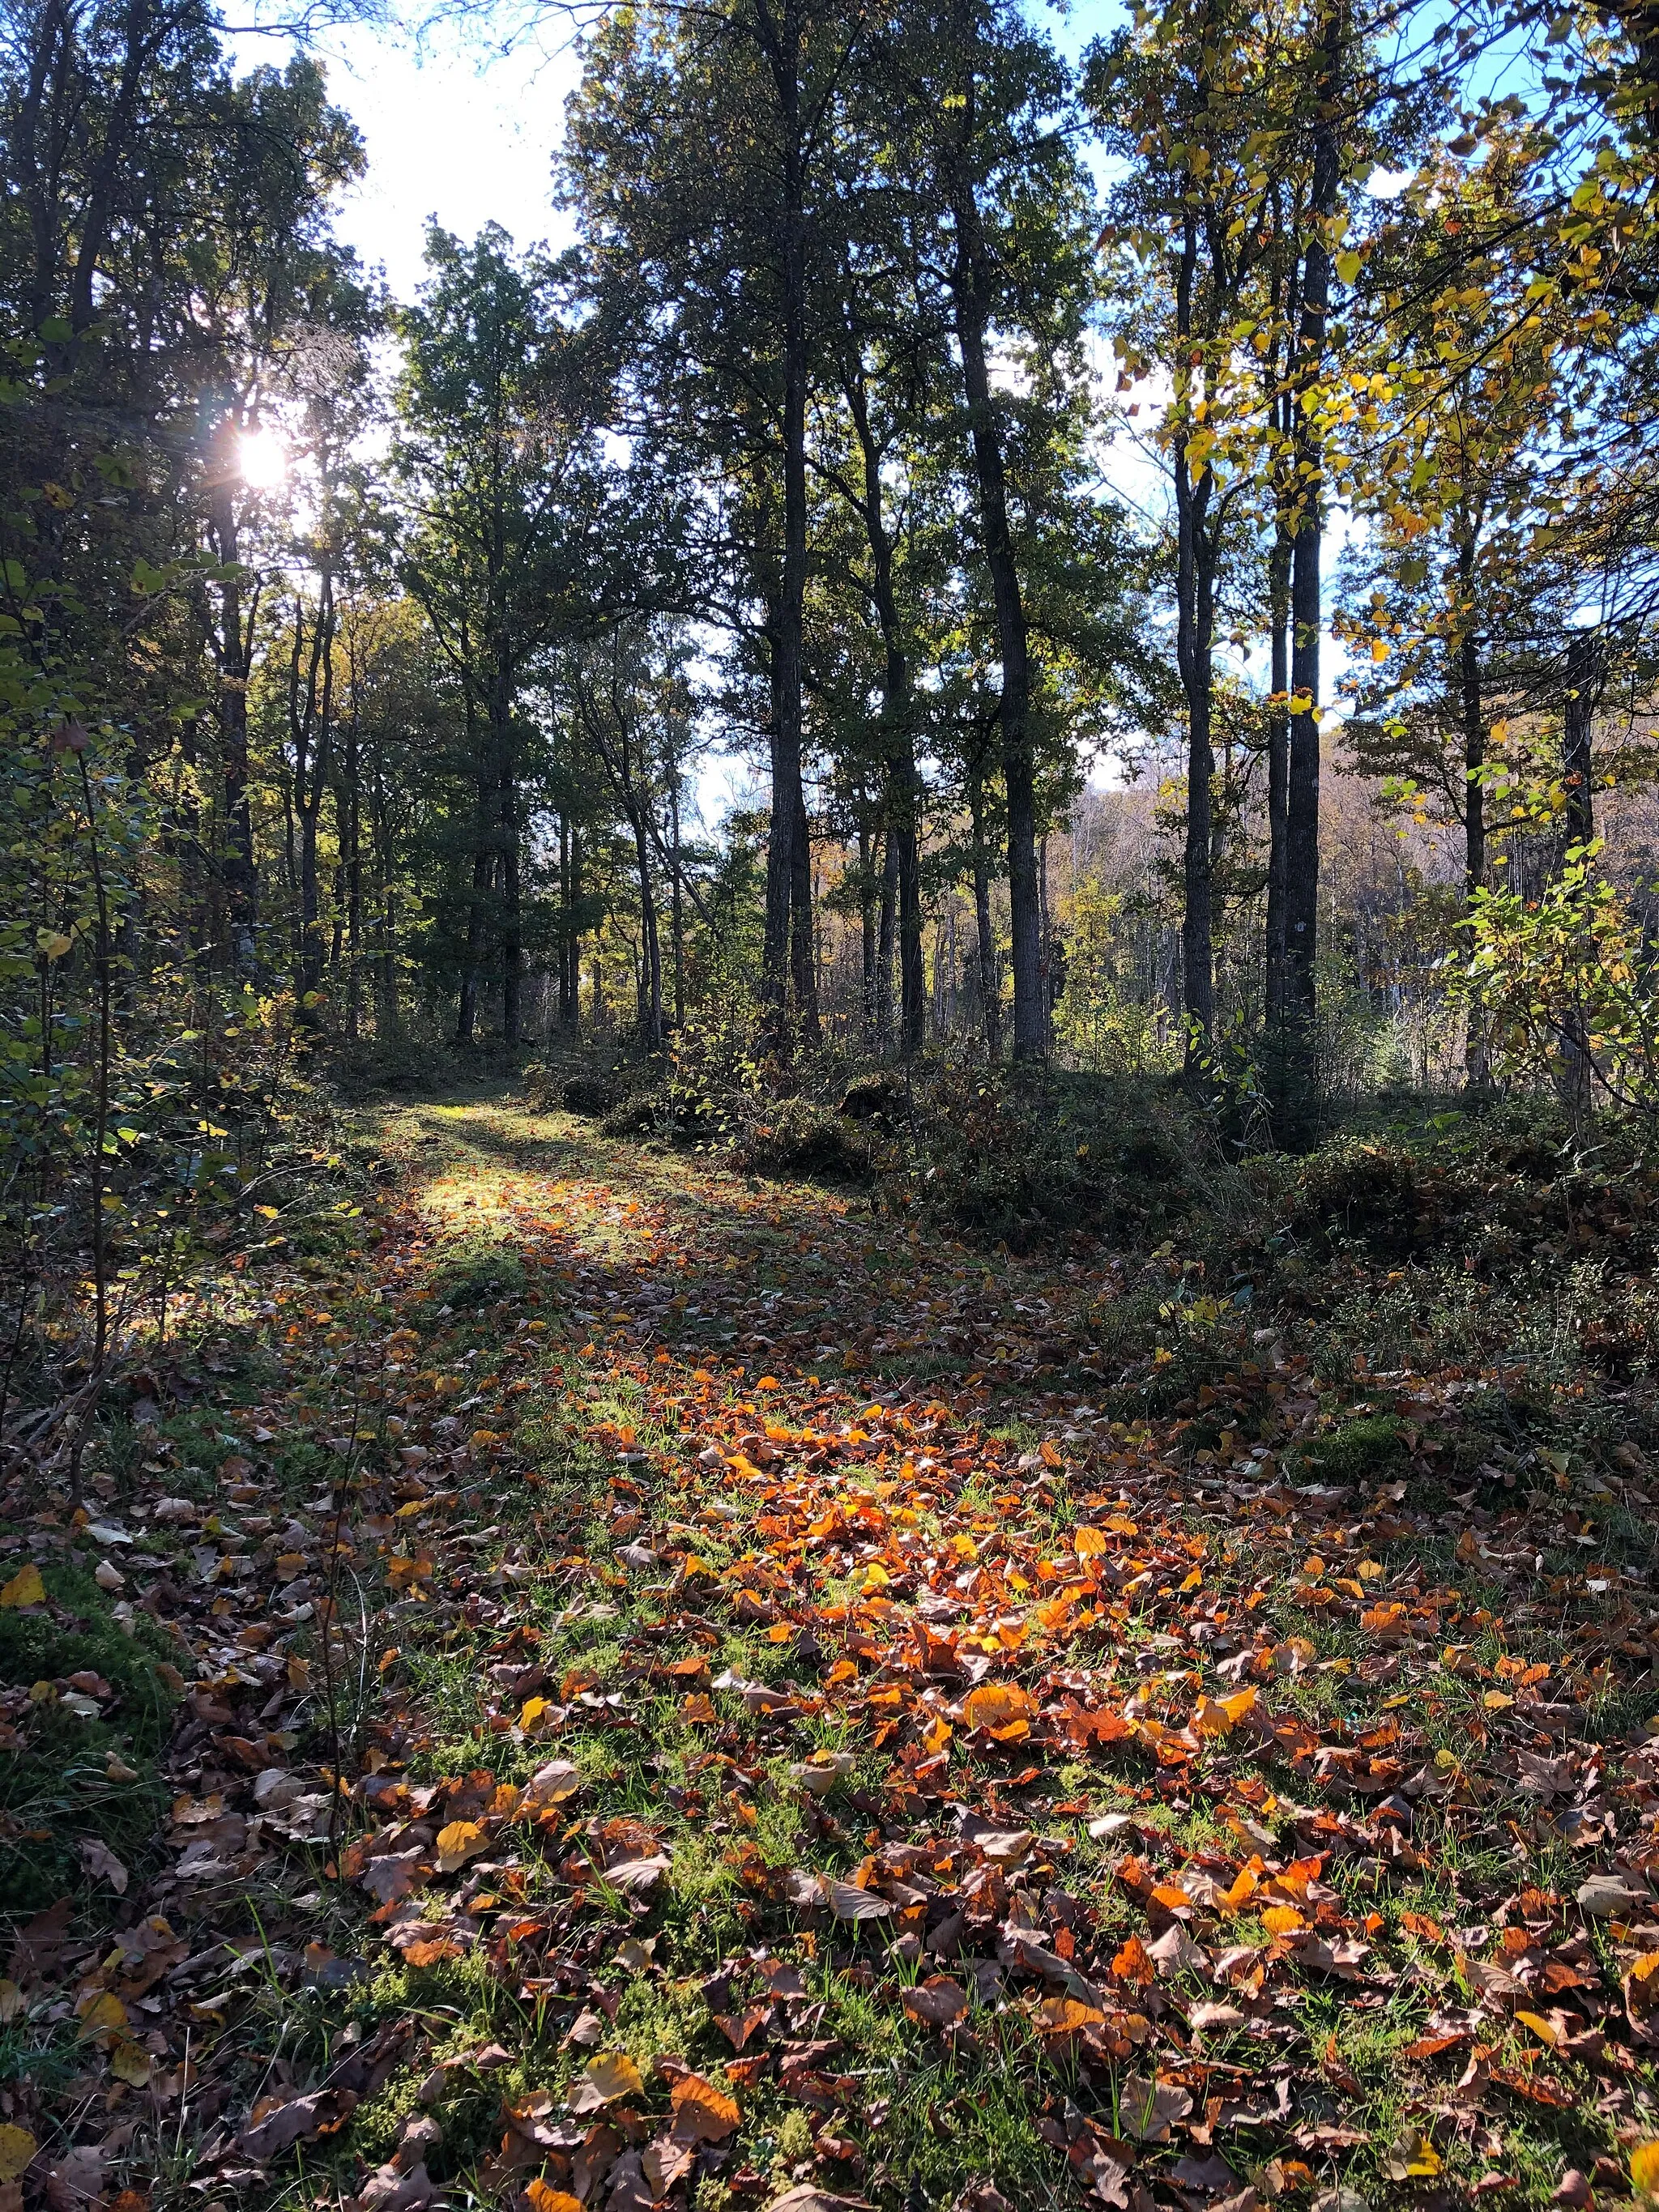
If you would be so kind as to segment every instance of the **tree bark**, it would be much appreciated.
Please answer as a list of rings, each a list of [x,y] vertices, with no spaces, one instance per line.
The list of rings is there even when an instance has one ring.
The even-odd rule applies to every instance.
[[[1601,640],[1596,631],[1575,630],[1568,641],[1563,730],[1563,777],[1565,797],[1562,855],[1564,863],[1576,851],[1590,844],[1595,836],[1593,791],[1593,723],[1600,693],[1602,669]],[[1563,1042],[1557,1085],[1564,1104],[1578,1120],[1588,1115],[1591,1101],[1592,1055],[1583,1008],[1577,1005],[1563,1009],[1559,1024]]]
[[[1320,726],[1323,459],[1320,434],[1311,420],[1310,396],[1323,368],[1331,266],[1328,223],[1336,207],[1340,182],[1338,122],[1342,63],[1343,0],[1328,0],[1312,139],[1312,170],[1294,375],[1297,514],[1291,561],[1291,724],[1286,797],[1285,868],[1286,1082],[1281,1105],[1289,1131],[1302,1136],[1310,1130],[1316,1106],[1316,933],[1320,855]]]
[[[1271,1053],[1276,1057],[1281,1042],[1285,998],[1287,793],[1290,736],[1289,623],[1292,539],[1280,522],[1269,559],[1270,652],[1270,704],[1267,720],[1267,789],[1268,851],[1266,891],[1264,1005]]]
[[[806,332],[805,163],[799,81],[801,30],[799,0],[786,0],[775,13],[767,0],[751,0],[758,41],[770,73],[781,133],[779,228],[781,323],[783,532],[781,571],[770,621],[772,811],[769,830],[763,954],[763,991],[777,1048],[787,1052],[792,1041],[787,989],[792,973],[796,994],[795,1017],[804,1033],[815,1038],[818,1025],[813,963],[802,952],[810,950],[811,917],[791,912],[802,885],[802,860],[807,842],[803,785],[803,640],[808,512],[805,447],[808,368]]]
[[[884,1054],[892,1049],[894,1026],[893,968],[898,905],[899,859],[897,843],[890,823],[886,833],[882,874],[878,931],[878,969],[877,1030],[878,1047]]]
[[[976,766],[970,775],[969,789],[973,854],[973,874],[976,934],[975,955],[984,1040],[988,1064],[994,1066],[1000,1059],[1001,1039],[1000,982],[994,934],[985,829],[983,776]]]
[[[1183,871],[1182,968],[1183,1003],[1187,1018],[1186,1063],[1190,1075],[1204,1066],[1213,1023],[1212,856],[1212,852],[1213,558],[1206,526],[1213,480],[1206,465],[1193,477],[1185,422],[1175,438],[1174,468],[1177,518],[1177,660],[1188,708],[1188,775]],[[1184,214],[1182,251],[1176,271],[1177,349],[1185,361],[1192,340],[1192,301],[1197,260],[1196,221],[1190,208]],[[1183,401],[1189,398],[1194,371],[1184,364],[1178,371],[1177,391]]]
[[[980,509],[981,546],[992,587],[1001,672],[1000,729],[1006,801],[1013,995],[1012,1055],[1017,1061],[1043,1059],[1048,1050],[1048,1012],[1043,998],[1036,840],[1035,767],[1030,726],[1030,672],[1027,623],[1009,517],[1004,451],[990,388],[986,343],[994,304],[994,272],[983,232],[970,162],[976,127],[975,34],[968,0],[955,0],[959,62],[963,70],[957,139],[947,152],[949,196],[956,235],[951,303],[963,377]]]
[[[252,821],[247,717],[247,690],[252,661],[252,611],[245,602],[240,570],[239,527],[232,483],[228,479],[215,486],[209,512],[219,562],[228,572],[219,586],[218,706],[226,850],[221,866],[231,969],[238,981],[252,981],[257,968],[258,881]],[[228,418],[221,434],[227,445],[238,428],[234,418]]]

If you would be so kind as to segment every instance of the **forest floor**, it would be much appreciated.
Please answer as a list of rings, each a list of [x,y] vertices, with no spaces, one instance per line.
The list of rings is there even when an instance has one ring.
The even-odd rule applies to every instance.
[[[1438,1475],[1478,1379],[1450,1368],[1319,1392],[1276,1335],[1168,1417],[1109,1420],[1069,1363],[1132,1261],[1014,1259],[877,1217],[860,1193],[764,1182],[478,1088],[351,1113],[328,1216],[221,1274],[213,1322],[156,1351],[77,1518],[48,1511],[0,1528],[0,1740],[15,1753],[0,1818],[0,1882],[15,1936],[0,1997],[0,2209],[253,2205],[637,2207],[1224,2207],[1603,2203],[1628,2197],[1659,2130],[1659,1906],[1648,1883],[1659,1793],[1650,1503],[1640,1448],[1555,1454],[1463,1492]]]

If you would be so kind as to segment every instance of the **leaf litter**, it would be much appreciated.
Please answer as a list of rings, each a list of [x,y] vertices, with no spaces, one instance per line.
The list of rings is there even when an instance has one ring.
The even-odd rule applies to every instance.
[[[19,2053],[0,2092],[0,2210],[269,2201],[416,2212],[433,2203],[631,2207],[1061,2204],[1226,2208],[1616,2201],[1659,2175],[1653,2057],[1659,2043],[1659,1730],[1635,1695],[1659,1630],[1647,1568],[1605,1523],[1650,1505],[1639,1467],[1555,1478],[1488,1504],[1433,1479],[1478,1380],[1452,1370],[1364,1378],[1350,1420],[1387,1408],[1406,1444],[1380,1479],[1321,1480],[1333,1410],[1273,1339],[1164,1415],[1110,1420],[1075,1394],[1055,1356],[1121,1267],[1054,1269],[928,1244],[831,1200],[590,1144],[609,1181],[545,1172],[571,1153],[561,1124],[478,1108],[401,1120],[402,1187],[374,1197],[350,1253],[307,1272],[267,1268],[244,1308],[243,1381],[200,1403],[201,1375],[147,1394],[149,1458],[117,1508],[14,1528],[0,1606],[63,1630],[79,1619],[66,1571],[90,1572],[175,1698],[161,1826],[128,1861],[97,1832],[76,1839],[83,1887],[14,1920],[0,2021]],[[94,1671],[9,1692],[3,1723],[21,1746],[43,1713],[119,1722],[121,1694]]]

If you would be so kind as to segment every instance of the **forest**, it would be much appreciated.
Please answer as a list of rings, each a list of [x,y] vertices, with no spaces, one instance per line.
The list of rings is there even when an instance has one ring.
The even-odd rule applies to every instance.
[[[1659,2205],[1659,13],[1649,0],[453,0],[396,16],[379,1],[0,0],[0,2212],[1268,2212]],[[351,238],[374,169],[333,40],[453,42],[500,82],[563,58],[544,112],[545,193],[465,234],[430,217],[418,281],[399,286]]]

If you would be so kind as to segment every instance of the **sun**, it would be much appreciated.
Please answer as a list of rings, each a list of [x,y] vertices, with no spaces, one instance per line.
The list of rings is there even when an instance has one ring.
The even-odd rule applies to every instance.
[[[239,444],[239,471],[245,484],[254,490],[271,488],[283,482],[288,475],[289,458],[285,446],[275,432],[266,428],[242,434]]]

